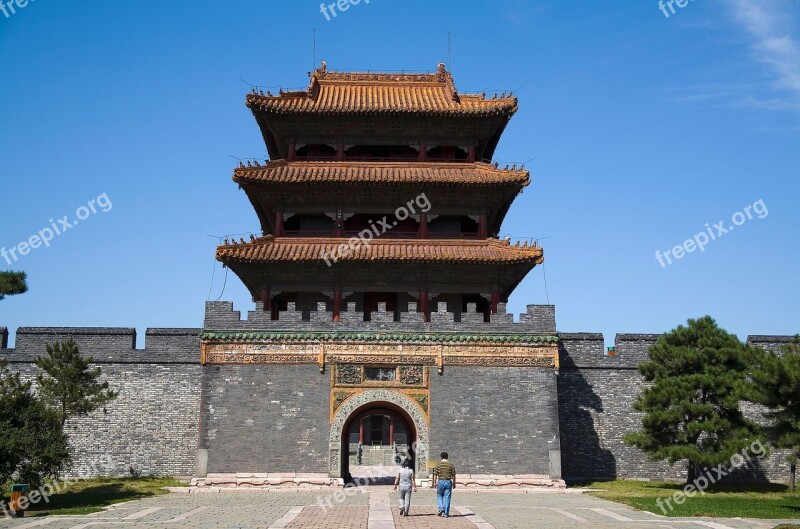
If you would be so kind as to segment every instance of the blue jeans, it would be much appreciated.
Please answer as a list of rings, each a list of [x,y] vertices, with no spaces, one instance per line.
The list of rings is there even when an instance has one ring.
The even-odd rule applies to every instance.
[[[437,501],[439,510],[443,512],[445,516],[449,516],[451,497],[453,485],[452,480],[438,480],[437,485]]]

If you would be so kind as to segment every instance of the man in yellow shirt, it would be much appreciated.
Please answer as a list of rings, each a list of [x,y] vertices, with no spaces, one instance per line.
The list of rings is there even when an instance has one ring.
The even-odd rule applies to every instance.
[[[437,490],[438,516],[449,517],[452,490],[455,488],[456,480],[456,470],[453,464],[449,462],[447,451],[440,454],[441,460],[434,469],[433,476],[433,484]]]

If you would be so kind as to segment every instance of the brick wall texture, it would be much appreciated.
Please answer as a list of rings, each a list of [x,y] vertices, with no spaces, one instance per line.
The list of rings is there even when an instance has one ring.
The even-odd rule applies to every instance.
[[[98,328],[20,328],[16,336],[16,349],[0,349],[0,358],[9,361],[12,369],[21,372],[26,380],[32,380],[39,371],[33,363],[35,358],[44,354],[46,344],[73,338],[84,355],[93,357],[96,365],[102,369],[102,376],[119,395],[113,402],[87,416],[68,420],[66,427],[74,453],[72,475],[87,473],[118,476],[133,474],[187,476],[194,475],[202,372],[199,362],[199,329],[149,329],[146,334],[146,349],[135,349],[136,334],[134,329]]]
[[[447,451],[460,473],[477,474],[549,474],[549,450],[558,437],[557,398],[556,378],[552,369],[462,367],[446,368],[442,376],[438,375],[435,368],[431,368],[431,438],[430,455],[435,459],[441,451]]]
[[[208,448],[208,473],[246,472],[328,472],[330,373],[321,374],[316,366],[297,366],[245,365],[241,366],[204,366],[204,388],[205,400],[202,410],[204,427],[200,437],[201,448]]]
[[[561,367],[558,380],[559,416],[562,440],[562,468],[565,479],[574,481],[618,477],[644,479],[685,479],[686,465],[679,462],[674,465],[648,459],[644,453],[623,443],[622,439],[626,432],[639,429],[643,414],[632,409],[634,400],[646,384],[637,371],[638,364],[647,359],[647,349],[657,341],[658,335],[648,334],[618,334],[615,339],[616,356],[605,355],[603,336],[599,334],[577,333],[559,333]],[[786,451],[775,451],[770,455],[757,461],[756,467],[736,472],[731,478],[788,481],[789,465]],[[747,343],[774,350],[789,341],[788,337],[751,337]],[[755,419],[758,414],[754,407],[745,405],[744,409]]]

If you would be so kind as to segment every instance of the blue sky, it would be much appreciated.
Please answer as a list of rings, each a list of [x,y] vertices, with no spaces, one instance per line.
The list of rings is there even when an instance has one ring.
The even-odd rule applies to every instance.
[[[542,238],[547,264],[534,270],[510,298],[510,309],[519,313],[527,303],[555,303],[559,330],[603,332],[609,342],[617,332],[664,332],[692,317],[710,314],[736,334],[793,334],[800,331],[800,283],[796,276],[800,155],[800,0],[695,0],[665,17],[656,0],[584,1],[573,0],[363,1],[327,22],[316,1],[208,1],[132,2],[35,0],[7,18],[0,11],[0,204],[0,247],[9,249],[105,193],[112,207],[96,213],[10,265],[0,258],[0,267],[27,271],[30,292],[0,302],[0,326],[25,326],[200,327],[205,299],[223,298],[249,309],[247,292],[233,273],[227,277],[213,259],[217,236],[258,231],[258,220],[245,196],[230,179],[235,157],[267,157],[261,135],[243,100],[249,84],[274,88],[304,87],[313,62],[312,28],[317,28],[317,57],[336,70],[428,70],[447,60],[447,31],[452,32],[452,70],[460,91],[516,90],[521,104],[495,154],[498,162],[528,162],[533,182],[516,201],[502,230],[505,235]],[[663,268],[655,257],[723,220],[728,227],[734,214],[762,199],[767,211]]]

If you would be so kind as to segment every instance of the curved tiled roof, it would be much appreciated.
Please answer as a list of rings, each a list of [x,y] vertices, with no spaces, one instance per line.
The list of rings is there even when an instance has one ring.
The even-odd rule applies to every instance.
[[[329,114],[358,113],[372,114],[385,113],[401,113],[466,116],[512,115],[517,109],[517,98],[510,95],[488,98],[484,95],[473,95],[459,94],[455,89],[451,75],[441,66],[435,74],[404,74],[342,73],[328,72],[324,66],[313,73],[308,89],[304,91],[281,92],[277,95],[252,93],[247,96],[246,104],[250,109],[279,114],[300,113]]]
[[[527,186],[530,182],[529,172],[523,169],[503,169],[487,163],[442,163],[420,162],[353,162],[307,161],[288,162],[283,160],[269,161],[265,166],[239,167],[234,172],[233,180],[239,183],[274,183],[278,184],[311,183],[360,184],[364,183],[383,184],[417,184],[417,183],[482,187],[493,186]]]
[[[461,263],[467,264],[498,263],[514,264],[519,263],[540,264],[543,260],[543,250],[537,246],[513,246],[507,242],[495,239],[479,240],[374,239],[370,244],[355,244],[352,250],[347,244],[349,239],[339,238],[277,238],[266,236],[247,243],[238,243],[218,246],[215,258],[223,262],[257,263],[280,262],[324,262],[326,256],[330,262],[332,254],[338,261],[359,262],[418,262]],[[338,247],[345,245],[347,250],[338,254]]]

